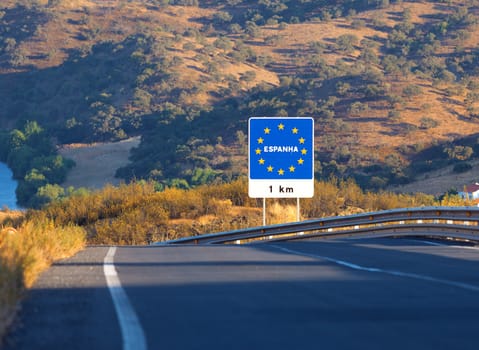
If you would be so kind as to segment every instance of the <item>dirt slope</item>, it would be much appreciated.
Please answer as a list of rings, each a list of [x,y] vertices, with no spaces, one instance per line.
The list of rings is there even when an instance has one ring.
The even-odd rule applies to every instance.
[[[121,180],[114,177],[117,168],[127,165],[130,150],[138,145],[140,141],[139,136],[118,142],[89,144],[76,144],[63,146],[60,150],[60,154],[65,157],[75,161],[76,165],[70,172],[66,181],[62,184],[65,188],[72,186],[76,188],[83,187],[91,189],[98,189],[103,187],[108,184],[118,185]]]

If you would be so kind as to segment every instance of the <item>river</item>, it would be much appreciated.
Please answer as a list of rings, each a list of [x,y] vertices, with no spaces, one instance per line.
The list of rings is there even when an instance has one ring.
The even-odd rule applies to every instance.
[[[0,210],[7,206],[10,209],[20,209],[16,203],[16,196],[15,191],[17,186],[17,182],[12,178],[12,171],[8,168],[6,164],[0,162]]]

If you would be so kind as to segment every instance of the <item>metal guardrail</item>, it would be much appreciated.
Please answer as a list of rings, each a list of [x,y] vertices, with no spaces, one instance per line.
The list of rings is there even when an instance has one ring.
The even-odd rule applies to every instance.
[[[310,239],[314,238],[318,239],[344,237],[375,237],[398,236],[422,236],[457,239],[475,241],[479,241],[479,207],[419,207],[388,210],[354,215],[324,218],[291,223],[250,228],[210,234],[201,235],[163,242],[158,244],[204,244],[245,243],[286,240]]]

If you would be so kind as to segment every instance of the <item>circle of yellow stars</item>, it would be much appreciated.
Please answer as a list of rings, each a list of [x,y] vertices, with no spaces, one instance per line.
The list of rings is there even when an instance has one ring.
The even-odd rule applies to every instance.
[[[281,168],[277,170],[278,175],[284,175],[286,171],[293,173],[296,169],[295,165],[290,165],[287,170]],[[285,125],[281,122],[277,127],[279,131],[285,131]],[[272,172],[276,169],[271,165],[268,165],[266,168],[268,172]],[[259,137],[256,142],[260,145],[264,143],[264,137]],[[271,134],[271,129],[267,127],[263,130],[265,135]],[[298,140],[299,144],[303,144],[304,146],[306,140],[302,136]],[[303,165],[305,160],[301,157],[297,161],[297,165]],[[290,130],[294,134],[299,134],[299,129],[295,127]],[[258,146],[255,151],[255,155],[261,155],[262,151]],[[307,149],[303,147],[300,151],[303,156],[307,154]],[[265,165],[265,160],[261,157],[258,161],[260,165]]]

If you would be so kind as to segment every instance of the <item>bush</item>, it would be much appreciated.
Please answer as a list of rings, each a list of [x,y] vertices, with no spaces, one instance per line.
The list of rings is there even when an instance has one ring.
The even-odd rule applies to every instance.
[[[154,202],[155,201],[146,201],[138,206],[122,213],[118,217],[111,219],[100,220],[95,223],[91,232],[90,243],[122,245],[138,245],[150,243],[154,241],[162,241],[168,218],[168,213]]]
[[[439,122],[432,118],[428,117],[424,117],[420,119],[420,128],[423,129],[428,129],[436,127],[439,125]]]
[[[410,84],[403,89],[403,95],[408,98],[412,98],[412,97],[420,95],[422,93],[422,89],[418,85],[412,84]]]

